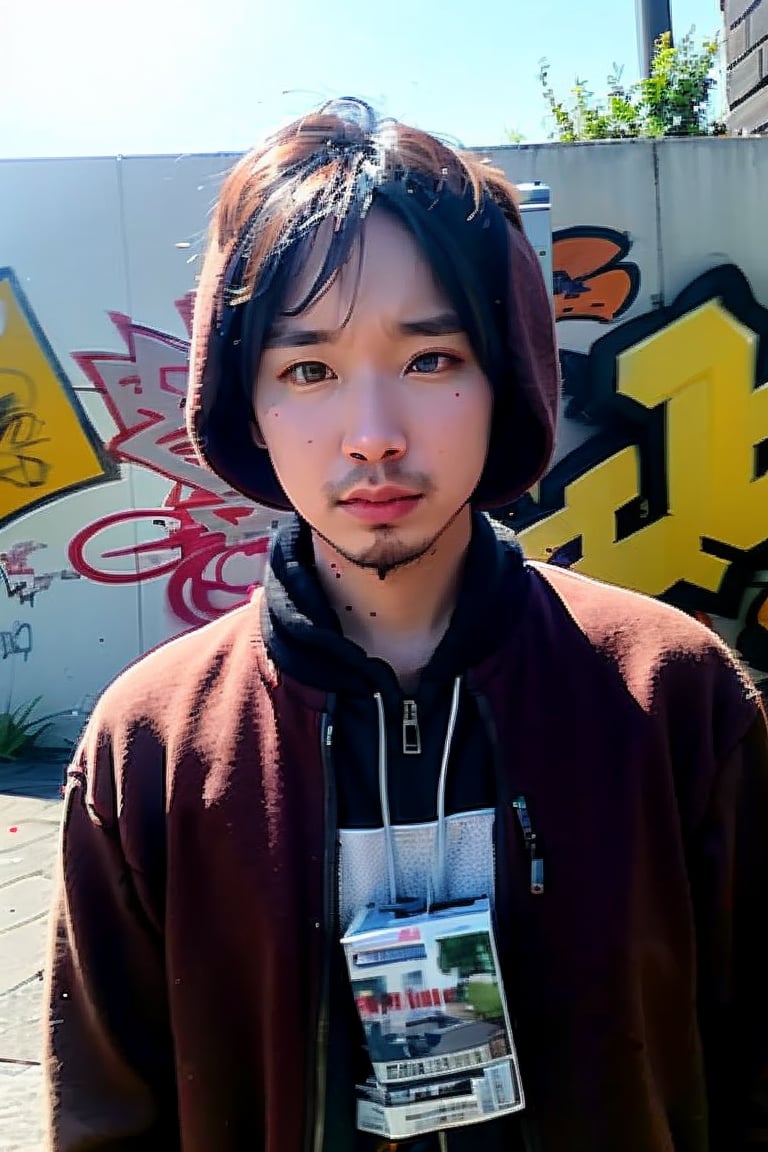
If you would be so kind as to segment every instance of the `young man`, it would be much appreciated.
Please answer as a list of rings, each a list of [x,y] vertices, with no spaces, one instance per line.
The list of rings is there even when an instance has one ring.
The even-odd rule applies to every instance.
[[[504,176],[415,130],[374,120],[366,106],[342,101],[281,131],[235,166],[221,193],[197,298],[187,419],[200,455],[229,485],[263,504],[297,513],[274,538],[264,589],[214,624],[169,643],[124,673],[102,696],[69,774],[48,986],[49,1148],[202,1152],[361,1152],[376,1149],[530,1152],[736,1152],[768,1142],[768,946],[768,760],[765,721],[753,688],[716,637],[683,615],[652,600],[525,560],[511,535],[482,512],[507,505],[537,481],[550,459],[559,389],[549,296]]]

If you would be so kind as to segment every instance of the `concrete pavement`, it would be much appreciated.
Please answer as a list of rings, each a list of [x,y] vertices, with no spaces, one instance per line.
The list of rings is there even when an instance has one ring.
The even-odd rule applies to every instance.
[[[42,1147],[41,1102],[41,1039],[42,975],[47,935],[47,917],[61,811],[62,764],[34,763],[12,765],[0,763],[0,1152],[39,1152]]]

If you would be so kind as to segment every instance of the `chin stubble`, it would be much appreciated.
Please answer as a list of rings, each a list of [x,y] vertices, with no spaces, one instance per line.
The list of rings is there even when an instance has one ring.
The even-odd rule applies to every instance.
[[[374,544],[368,551],[358,554],[350,553],[342,548],[334,541],[314,527],[313,532],[321,539],[339,556],[352,565],[363,570],[374,571],[382,582],[390,573],[417,563],[433,551],[439,541],[457,519],[469,501],[466,501],[454,513],[434,535],[414,548],[398,553],[396,542],[392,541],[388,555],[386,550],[387,536],[391,537],[395,530],[392,526],[385,525],[375,530],[386,538]],[[382,544],[385,550],[382,555]]]

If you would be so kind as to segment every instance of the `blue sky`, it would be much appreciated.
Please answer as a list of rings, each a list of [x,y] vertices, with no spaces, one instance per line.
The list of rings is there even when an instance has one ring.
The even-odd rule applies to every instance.
[[[634,0],[511,0],[271,0],[122,0],[2,0],[0,7],[0,157],[240,150],[278,123],[332,96],[351,94],[368,98],[383,112],[474,146],[504,143],[506,129],[517,130],[529,141],[547,139],[548,131],[538,78],[539,59],[548,57],[555,89],[565,93],[577,74],[601,92],[614,62],[623,65],[625,81],[635,80],[638,72]],[[673,24],[678,35],[695,25],[701,36],[721,30],[720,0],[672,0]]]

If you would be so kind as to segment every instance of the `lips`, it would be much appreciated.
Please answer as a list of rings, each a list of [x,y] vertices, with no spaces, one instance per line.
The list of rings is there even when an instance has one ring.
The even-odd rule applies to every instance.
[[[419,499],[418,494],[408,489],[396,486],[388,486],[359,488],[355,489],[340,502],[344,504],[357,501],[376,504],[381,504],[402,499]]]
[[[384,525],[403,518],[411,513],[421,501],[421,495],[410,490],[394,486],[385,486],[378,488],[361,488],[353,490],[340,504],[343,509],[357,519],[372,524]]]

